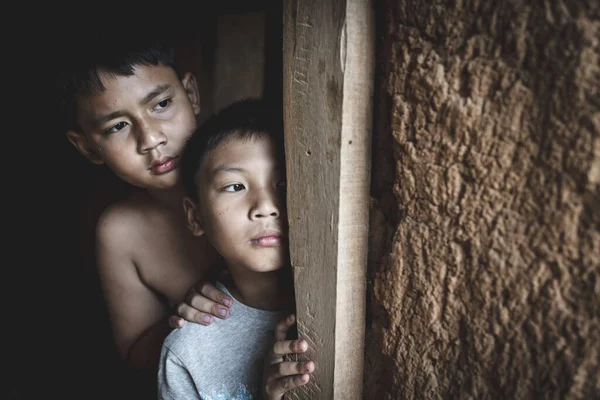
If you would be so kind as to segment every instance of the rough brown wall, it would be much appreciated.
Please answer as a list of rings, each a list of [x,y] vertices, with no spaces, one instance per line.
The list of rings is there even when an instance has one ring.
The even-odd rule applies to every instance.
[[[600,3],[596,1],[455,0],[451,1],[390,0],[375,2],[379,16],[378,73],[373,153],[369,304],[364,391],[366,399],[587,399],[600,397]]]

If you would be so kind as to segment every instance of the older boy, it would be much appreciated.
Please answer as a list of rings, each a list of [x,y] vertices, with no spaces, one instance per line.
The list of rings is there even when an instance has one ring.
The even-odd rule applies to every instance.
[[[273,122],[279,120],[260,100],[245,100],[233,104],[207,120],[188,142],[182,161],[183,182],[186,189],[184,203],[189,229],[195,236],[207,238],[222,256],[231,277],[216,284],[233,299],[230,319],[217,321],[208,327],[188,324],[170,333],[163,345],[159,367],[159,397],[163,399],[257,399],[261,392],[264,359],[274,340],[273,332],[278,322],[294,309],[294,295],[287,250],[287,223],[285,208],[285,175],[280,125]],[[311,362],[284,362],[281,356],[287,353],[306,351],[305,341],[285,341],[282,332],[289,328],[289,320],[279,325],[275,338],[279,341],[273,348],[267,363],[278,367],[269,366],[264,380],[269,398],[280,398],[284,391],[272,391],[273,380],[280,380],[278,387],[290,389],[306,383],[315,365]]]
[[[172,48],[165,43],[127,36],[110,36],[103,33],[103,39],[96,39],[80,49],[67,63],[60,76],[65,113],[68,117],[66,134],[70,142],[93,164],[105,164],[118,177],[133,187],[128,196],[105,210],[99,218],[96,231],[96,251],[99,274],[117,349],[130,366],[151,370],[155,378],[161,343],[171,329],[167,321],[175,305],[181,303],[189,289],[214,269],[219,256],[205,239],[192,236],[186,226],[185,216],[181,207],[183,188],[180,181],[179,166],[185,142],[197,126],[196,117],[200,110],[200,100],[195,78],[191,73],[178,74]],[[211,285],[205,285],[204,302],[196,297],[194,305],[204,312],[187,313],[188,319],[210,325],[214,316],[226,318],[231,300]]]

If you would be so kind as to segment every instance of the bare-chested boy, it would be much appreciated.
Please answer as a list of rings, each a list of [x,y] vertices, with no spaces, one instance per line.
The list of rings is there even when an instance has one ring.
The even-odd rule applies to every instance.
[[[186,140],[196,128],[200,105],[199,93],[194,74],[188,73],[178,75],[173,49],[165,43],[113,35],[113,40],[106,36],[83,47],[67,63],[58,80],[63,92],[64,113],[68,118],[67,139],[93,164],[104,164],[118,177],[133,187],[127,198],[108,207],[100,216],[96,230],[96,249],[98,269],[116,346],[122,358],[133,368],[156,370],[162,342],[172,328],[183,323],[173,318],[174,311],[188,320],[207,325],[216,317],[227,317],[231,299],[206,281],[208,273],[212,273],[219,257],[205,238],[193,236],[187,227],[182,207],[183,188],[180,182],[179,163]],[[193,291],[197,281],[199,294]]]

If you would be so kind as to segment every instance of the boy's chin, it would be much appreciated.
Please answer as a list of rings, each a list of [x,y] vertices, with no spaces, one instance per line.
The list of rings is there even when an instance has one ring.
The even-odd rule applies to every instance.
[[[262,259],[257,259],[257,257],[253,257],[253,259],[231,264],[229,262],[229,269],[233,271],[257,273],[266,273],[279,271],[289,266],[289,259],[284,255],[262,254]]]
[[[258,272],[275,272],[280,270],[283,269],[283,265],[278,264],[276,265],[264,266],[261,268],[256,271]]]
[[[250,267],[249,269],[254,272],[261,273],[266,273],[279,271],[283,269],[285,264],[281,263],[277,262],[278,263],[267,263],[260,265]]]

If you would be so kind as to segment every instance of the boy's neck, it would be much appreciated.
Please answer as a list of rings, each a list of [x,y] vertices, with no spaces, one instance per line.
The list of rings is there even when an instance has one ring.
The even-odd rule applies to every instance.
[[[294,290],[292,276],[288,268],[277,271],[271,272],[260,272],[240,271],[230,270],[231,275],[231,279],[223,282],[236,300],[249,307],[258,309],[274,311],[279,310],[290,309],[294,304]]]
[[[183,198],[185,193],[183,186],[180,185],[168,190],[146,190],[149,196],[165,207],[172,211],[174,211],[183,214]]]

